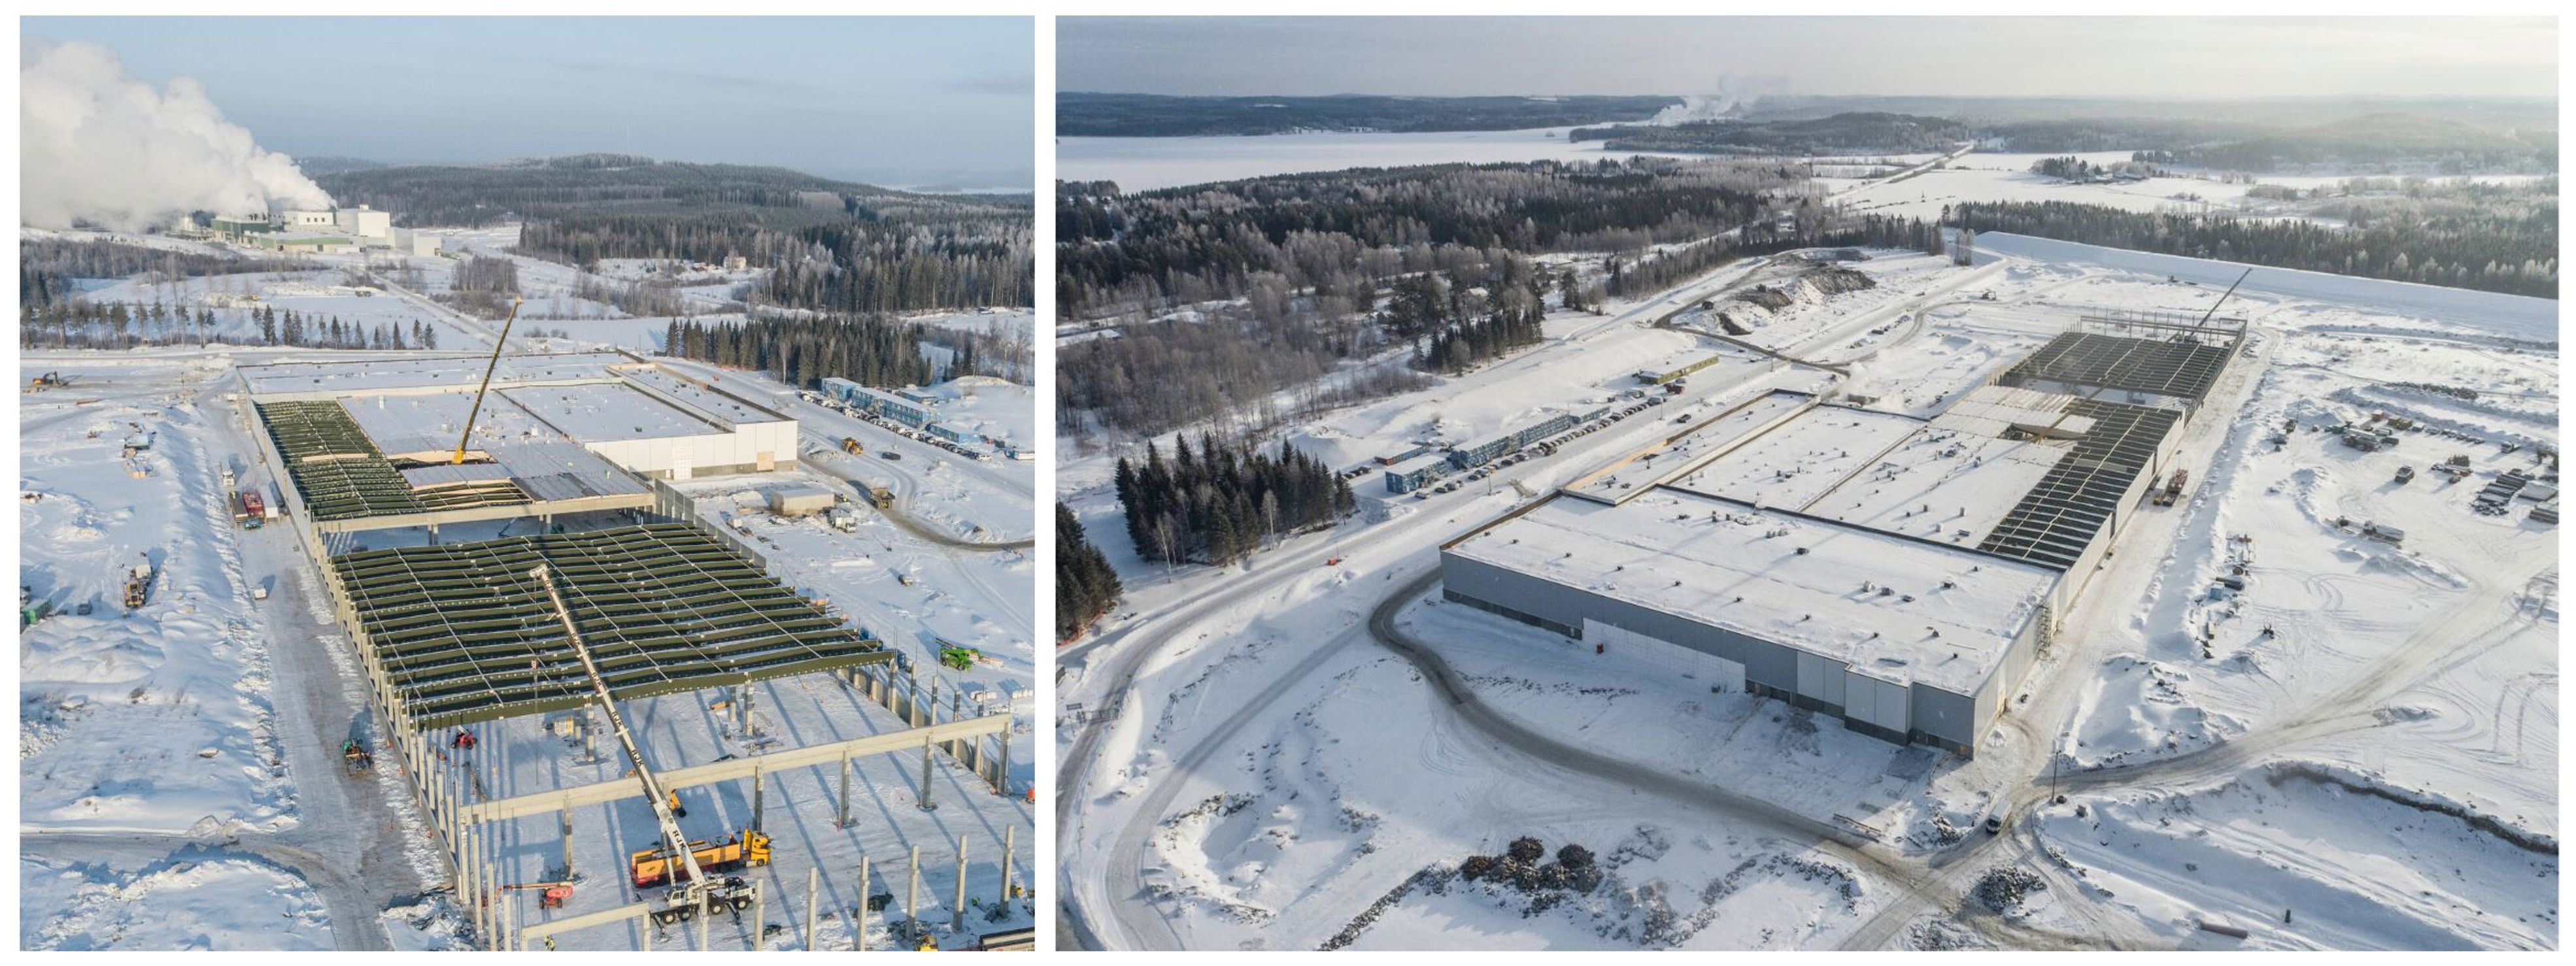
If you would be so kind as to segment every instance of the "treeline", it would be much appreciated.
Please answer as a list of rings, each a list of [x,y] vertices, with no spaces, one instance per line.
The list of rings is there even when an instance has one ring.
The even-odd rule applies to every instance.
[[[1056,506],[1057,547],[1055,604],[1056,608],[1056,638],[1060,644],[1074,639],[1117,604],[1123,596],[1123,583],[1100,549],[1089,541],[1085,528],[1069,508],[1059,502]]]
[[[1290,289],[1378,282],[1429,268],[1442,248],[1496,249],[1508,252],[1619,251],[1713,235],[1758,218],[1768,197],[1803,180],[1794,166],[1638,158],[1620,161],[1453,165],[1286,175],[1126,196],[1106,183],[1061,183],[1057,205],[1060,305],[1075,317],[1247,295],[1257,275],[1275,275]]]
[[[186,309],[157,302],[131,305],[125,302],[99,303],[73,299],[41,306],[22,304],[20,332],[22,348],[130,349],[140,347],[222,344],[335,349],[436,349],[436,328],[425,321],[363,323],[264,305],[244,312],[255,331],[228,335],[221,320],[211,308]]]
[[[761,317],[742,321],[711,323],[690,319],[672,319],[665,333],[665,354],[728,367],[760,371],[801,388],[816,388],[823,377],[839,377],[870,386],[891,387],[931,384],[940,378],[923,354],[921,325],[896,323],[876,316]]]
[[[2144,251],[2548,298],[2557,298],[2555,178],[2546,180],[2546,199],[2532,199],[2519,210],[2482,209],[2416,221],[2383,218],[2365,227],[2332,227],[2302,220],[2242,220],[2224,216],[2132,212],[2108,207],[2064,202],[2022,203],[1963,203],[1952,208],[1954,224],[1978,231],[1997,231]]]
[[[779,168],[668,163],[624,155],[587,155],[490,167],[409,167],[354,171],[321,180],[336,197],[393,211],[402,224],[483,226],[516,219],[523,224],[517,252],[589,270],[606,258],[677,259],[711,262],[742,255],[752,267],[772,270],[755,294],[770,304],[829,312],[862,313],[1034,305],[1033,212],[1028,198],[999,195],[923,195],[825,179]]]
[[[457,262],[450,290],[434,295],[435,300],[481,318],[497,320],[506,317],[513,299],[520,295],[516,264],[508,258],[468,256]]]
[[[1413,366],[1426,371],[1457,374],[1516,349],[1540,342],[1550,278],[1517,258],[1507,262],[1511,270],[1489,294],[1477,294],[1465,285],[1428,273],[1399,280],[1383,317],[1386,329],[1400,338],[1417,338]],[[1570,270],[1554,283],[1571,292],[1574,287]]]
[[[1114,486],[1126,513],[1130,537],[1143,559],[1171,563],[1199,561],[1221,566],[1244,559],[1270,537],[1329,525],[1355,509],[1356,501],[1347,483],[1322,462],[1282,442],[1275,455],[1245,445],[1228,447],[1209,433],[1194,450],[1186,438],[1175,439],[1173,459],[1167,461],[1150,441],[1141,467],[1122,457],[1116,464]]]
[[[124,279],[142,274],[149,285],[211,275],[293,271],[311,267],[307,262],[291,259],[233,257],[202,252],[176,251],[106,240],[74,240],[55,237],[22,237],[19,271],[22,306],[46,306],[75,298],[82,291],[76,279]]]
[[[1568,141],[1600,140],[1611,151],[1658,151],[1796,157],[1884,153],[1945,153],[1970,137],[1965,126],[1951,119],[1884,112],[1843,112],[1826,117],[1754,121],[1724,120],[1650,126],[1620,126],[1576,129],[1568,133]]]
[[[1612,256],[1613,273],[1636,272],[1640,282],[1681,279],[1690,265],[1830,238],[1826,213],[1811,199],[1792,198],[1804,172],[1793,166],[1641,158],[1627,161],[1441,166],[1283,176],[1127,196],[1108,183],[1062,183],[1058,195],[1060,304],[1069,318],[1109,320],[1099,336],[1059,342],[1059,429],[1078,436],[1100,428],[1152,436],[1193,422],[1252,413],[1256,425],[1272,425],[1283,391],[1297,390],[1297,408],[1353,400],[1363,380],[1307,393],[1316,380],[1390,348],[1437,369],[1470,365],[1517,344],[1503,332],[1454,335],[1435,361],[1421,340],[1435,327],[1544,310],[1540,300],[1552,292],[1568,307],[1596,306],[1620,289],[1533,267],[1528,255],[1549,251],[1634,252],[1656,245],[1728,236],[1714,251],[1703,241],[1651,259]],[[1436,277],[1442,309],[1435,320],[1404,286]],[[1364,386],[1391,390],[1413,382],[1372,367]]]
[[[1993,124],[1979,133],[2010,151],[2032,153],[2130,151],[2134,161],[2166,166],[2257,172],[2403,173],[2408,171],[2445,174],[2553,172],[2556,168],[2556,129],[2533,129],[2487,121],[2479,124],[2409,112],[2382,110],[2322,121],[2258,122],[2223,119],[2110,117]]]
[[[970,375],[992,376],[1024,384],[1033,384],[1033,349],[1027,339],[938,326],[924,326],[920,333],[924,344],[948,349],[951,354],[948,378]]]

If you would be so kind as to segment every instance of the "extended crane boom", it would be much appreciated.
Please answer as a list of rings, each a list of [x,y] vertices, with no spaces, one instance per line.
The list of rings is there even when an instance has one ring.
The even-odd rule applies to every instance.
[[[544,589],[574,651],[594,689],[598,703],[634,769],[634,773],[652,807],[665,842],[685,870],[686,878],[666,893],[676,913],[685,910],[688,917],[732,904],[733,882],[728,883],[725,895],[711,897],[704,870],[696,856],[696,847],[681,830],[669,804],[670,799],[647,764],[633,736],[616,707],[610,691],[547,568],[542,563],[530,571]]]
[[[522,300],[513,299],[512,305],[487,365],[486,371],[479,386],[458,444],[451,459],[451,465],[463,464],[470,444],[470,436],[499,359],[506,345],[507,338]]]
[[[2205,327],[2218,309],[2232,294],[2251,273],[2253,269],[2248,267],[2236,282],[2231,285],[2203,316],[2198,324]]]

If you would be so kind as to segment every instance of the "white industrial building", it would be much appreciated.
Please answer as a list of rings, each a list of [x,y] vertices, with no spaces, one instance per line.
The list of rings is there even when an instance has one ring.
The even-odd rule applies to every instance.
[[[1745,691],[1839,716],[1852,731],[1971,754],[2110,547],[2172,466],[2183,427],[2240,344],[2237,331],[2195,328],[2180,338],[2137,339],[2097,332],[2070,332],[1929,420],[1833,403],[1832,399],[1780,390],[1751,398],[1677,436],[1607,464],[1542,501],[1472,531],[1441,549],[1445,598],[1635,657],[1722,691]]]
[[[743,398],[669,374],[648,361],[619,351],[505,356],[496,367],[477,427],[477,439],[498,439],[524,426],[527,438],[569,441],[634,475],[665,479],[761,472],[793,467],[797,456],[798,424],[794,419]],[[453,446],[489,357],[457,356],[342,363],[292,363],[240,367],[241,379],[254,402],[339,401],[388,455]],[[403,412],[402,418],[381,417],[386,412]]]

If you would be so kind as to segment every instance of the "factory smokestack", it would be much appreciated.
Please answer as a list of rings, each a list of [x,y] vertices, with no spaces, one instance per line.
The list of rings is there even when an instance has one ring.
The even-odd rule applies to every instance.
[[[113,51],[94,44],[28,38],[21,43],[22,221],[34,227],[61,228],[85,225],[128,231],[172,224],[194,211],[244,215],[268,213],[272,207],[328,208],[331,198],[286,156],[260,149],[246,129],[226,121],[196,79],[176,78],[161,92],[128,75]]]

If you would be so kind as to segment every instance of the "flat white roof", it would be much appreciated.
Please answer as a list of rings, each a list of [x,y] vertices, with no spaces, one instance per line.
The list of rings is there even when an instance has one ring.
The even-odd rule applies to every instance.
[[[1563,488],[1569,494],[1614,503],[1705,462],[1814,400],[1813,394],[1774,390],[1683,430],[1677,438],[1669,438],[1589,474]]]
[[[630,380],[650,387],[718,419],[735,425],[782,422],[789,421],[785,415],[725,392],[708,388],[658,369],[634,368],[622,373]]]
[[[551,386],[525,386],[504,391],[500,394],[582,443],[594,443],[725,434],[730,430],[623,382]]]
[[[1385,472],[1390,475],[1401,475],[1408,474],[1427,466],[1448,466],[1449,462],[1445,452],[1434,451],[1405,459],[1389,466]]]
[[[445,389],[469,392],[480,383],[490,357],[461,355],[445,357],[402,357],[348,362],[284,363],[243,366],[239,369],[253,395],[321,392],[354,393],[406,389]],[[632,360],[614,352],[503,355],[494,372],[495,385],[611,378],[610,366],[632,364]]]
[[[1861,468],[1874,465],[1879,454],[1915,432],[1924,422],[1907,416],[1838,406],[1821,406],[1803,412],[1756,438],[1670,481],[1673,487],[1764,506],[1794,509],[1806,505]]]
[[[1944,429],[1929,425],[1813,503],[1808,513],[1888,532],[1974,548],[2069,451],[2072,443],[2007,440]]]
[[[1973,694],[2044,602],[2058,575],[2047,568],[1658,487],[1617,507],[1580,499],[1556,499],[1462,541],[1450,550],[1457,556],[1841,661],[1886,679],[1916,681],[1958,694]]]

